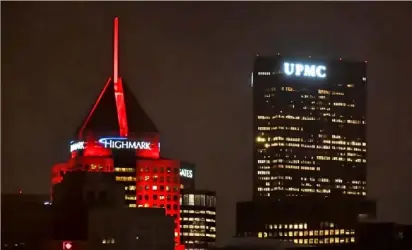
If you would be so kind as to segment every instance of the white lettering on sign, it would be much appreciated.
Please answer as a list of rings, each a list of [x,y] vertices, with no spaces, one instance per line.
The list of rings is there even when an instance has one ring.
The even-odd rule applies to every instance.
[[[70,152],[77,151],[75,150],[80,150],[84,149],[84,143],[85,142],[81,141],[70,145]]]
[[[105,148],[120,149],[142,149],[151,150],[149,142],[139,141],[130,141],[125,138],[103,138],[99,140],[99,143],[103,144]]]
[[[116,138],[102,138],[97,141],[105,147],[105,148],[118,149],[125,149],[144,150],[151,150],[151,146],[150,142],[142,141],[137,141],[127,140],[127,138],[123,138],[120,137]],[[83,150],[85,147],[85,142],[83,141],[78,141],[70,145],[70,152],[72,152],[78,150]],[[160,144],[159,142],[159,146],[160,148]]]
[[[180,176],[182,177],[189,178],[193,178],[193,170],[187,169],[180,169]]]
[[[291,63],[285,62],[283,66],[284,73],[289,76],[305,77],[318,78],[325,78],[326,76],[326,66],[320,65],[311,65],[296,63]]]

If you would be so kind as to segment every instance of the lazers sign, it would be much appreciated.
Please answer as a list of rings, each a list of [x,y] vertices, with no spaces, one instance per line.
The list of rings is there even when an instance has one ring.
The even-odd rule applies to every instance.
[[[151,150],[150,143],[151,142],[141,141],[137,141],[129,140],[126,138],[117,137],[113,138],[102,138],[97,141],[105,147],[105,148],[116,149],[124,149],[143,150]],[[76,142],[70,145],[70,152],[72,152],[78,150],[83,150],[85,146],[85,142],[83,141],[79,141],[81,142]]]
[[[284,62],[283,67],[283,71],[286,75],[291,76],[301,77],[320,78],[325,78],[326,76],[326,66],[322,65],[311,65],[307,64],[295,63]]]

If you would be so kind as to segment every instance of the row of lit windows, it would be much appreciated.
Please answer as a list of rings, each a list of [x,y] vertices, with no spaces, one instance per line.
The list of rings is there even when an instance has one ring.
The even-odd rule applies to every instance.
[[[317,157],[316,155],[316,160],[321,161],[331,161],[329,160],[336,161],[342,161],[360,163],[366,163],[366,159],[360,158],[343,157],[339,157],[335,156],[334,157],[318,155]],[[270,163],[270,160],[257,160],[257,163],[260,164],[266,164]],[[313,165],[317,164],[315,163],[317,162],[312,162]],[[275,163],[280,163],[278,162],[272,162]],[[312,164],[310,163],[305,163],[308,164]],[[279,167],[282,168],[284,167]],[[303,162],[302,164],[304,164]],[[274,167],[276,167],[275,165]]]
[[[212,232],[216,232],[216,227],[210,226],[210,227],[206,225],[181,225],[181,228],[188,229],[201,229],[208,230]]]
[[[310,192],[311,194],[312,190],[317,193],[330,193],[331,191],[330,189],[320,188],[316,189],[316,192],[315,189],[311,189],[295,187],[288,187],[276,186],[271,188],[269,187],[259,187],[256,189],[260,192],[277,191],[300,192]]]
[[[182,225],[179,227],[186,229],[209,229],[209,226],[203,225]]]
[[[353,234],[348,230],[346,230],[346,233],[344,229],[340,229],[332,230],[334,229],[331,230],[316,230],[288,231],[289,232],[285,231],[278,232],[278,236],[289,237],[298,237],[317,236],[331,236],[348,235]]]
[[[354,243],[355,241],[355,237],[347,237],[343,238],[337,237],[329,237],[327,238],[321,238],[301,239],[296,239],[286,240],[297,244],[310,244],[308,245],[315,244],[337,244],[350,243]],[[258,237],[261,238],[265,238],[268,237],[263,234],[263,233],[259,233]]]
[[[177,166],[177,168],[165,167],[153,167],[151,170],[152,173],[165,173],[166,170],[166,173],[172,173],[172,169],[175,174],[178,174],[180,170]],[[140,167],[140,172],[150,172],[150,168],[148,167],[142,167],[141,169]]]
[[[339,95],[343,96],[345,94],[342,92],[332,91],[320,89],[318,91],[319,94],[324,94],[331,95],[329,94],[335,95]]]
[[[152,200],[157,200],[164,201],[162,200],[171,201],[178,201],[178,197],[177,195],[171,196],[173,195],[159,195],[155,194],[152,196]],[[138,195],[138,200],[150,200],[150,196],[148,195]],[[134,200],[136,200],[136,196],[135,197],[134,195]],[[132,197],[133,197],[133,196],[129,196]]]
[[[188,232],[185,232],[181,233],[181,235],[186,236],[192,236],[205,237],[216,238],[216,235],[215,234],[203,233],[196,233]]]
[[[216,220],[215,219],[205,218],[198,218],[195,220],[195,218],[193,217],[187,217],[184,215],[182,215],[181,218],[181,220],[186,221],[200,221],[205,222],[212,223],[216,223]]]
[[[115,167],[115,172],[135,172],[135,169],[133,168],[125,168]]]
[[[276,168],[283,169],[283,168],[286,169],[302,170],[307,171],[320,171],[320,167],[302,166],[293,165],[289,165],[277,164],[279,165],[275,165],[271,168],[276,169]],[[270,175],[270,172],[268,171],[258,171],[257,174],[260,175]],[[270,167],[266,168],[269,169],[270,169]]]
[[[296,223],[294,224],[266,224],[265,227],[267,229],[307,229],[308,227],[307,223]],[[323,221],[321,222],[320,223],[320,227],[323,228],[335,228],[335,223],[331,222]],[[348,232],[352,232],[349,234],[354,234],[354,230],[353,229],[349,231],[347,230]]]
[[[177,176],[171,177],[173,176],[166,176],[166,180],[164,176],[159,176],[155,175],[153,176],[140,176],[138,177],[138,181],[149,181],[150,179],[154,182],[164,182],[165,180],[170,183],[179,183],[179,178]]]
[[[191,214],[189,213],[196,214],[203,214],[216,215],[216,212],[215,211],[207,210],[183,210],[180,212],[184,213],[188,213]]]
[[[115,239],[113,238],[106,238],[108,239],[103,239],[102,242],[102,244],[114,244],[115,243]]]
[[[193,217],[188,217],[184,216],[184,218],[182,215],[181,220],[186,221],[192,221],[205,222],[203,221],[210,222],[215,222],[214,220],[205,218]]]
[[[116,181],[131,182],[136,182],[136,177],[126,176],[117,176],[115,177]]]
[[[182,205],[195,206],[199,206],[216,207],[216,198],[217,197],[208,195],[200,194],[184,194],[183,197],[183,199],[181,203]]]
[[[312,138],[292,137],[288,137],[278,136],[271,138],[272,137],[265,138],[258,136],[256,139],[257,142],[283,141],[294,142],[301,142],[305,141],[310,142],[314,142],[316,141]],[[366,142],[354,141],[350,141],[339,139],[332,140],[328,139],[325,139],[320,142],[327,144],[342,145],[358,146],[362,146],[366,147]],[[326,137],[324,136],[326,135],[322,134],[317,135],[321,138]],[[333,135],[336,139],[337,135]]]
[[[157,191],[164,192],[162,191],[173,192],[178,192],[179,191],[179,187],[175,186],[170,186],[158,185],[160,186],[155,185],[149,186],[150,185],[146,185],[144,186],[138,186],[137,189],[139,191],[144,191],[142,190],[149,191]]]
[[[327,183],[331,182],[331,179],[324,177],[320,177],[316,179],[317,178],[309,177],[301,177],[301,180],[304,181],[310,181],[315,182],[316,180],[320,182],[324,182]],[[364,184],[366,185],[366,181],[356,180],[350,180],[346,182],[348,183],[357,184],[359,184],[357,185]],[[337,178],[333,180],[335,181],[333,182],[338,183],[342,183],[345,181],[341,180],[343,179]],[[282,177],[277,178],[280,179],[282,179]]]
[[[301,188],[287,187],[289,188],[279,187],[275,187],[271,188],[267,187],[259,187],[257,188],[258,192],[261,192],[260,196],[270,196],[269,192],[278,191],[282,191],[300,193],[310,193],[327,194],[331,193],[331,189],[319,189]],[[348,195],[366,196],[366,192],[365,192],[344,191],[341,193]]]
[[[313,144],[295,143],[273,143],[271,144],[267,143],[263,145],[265,146],[265,148],[275,147],[286,148],[284,147],[295,148],[299,148],[318,149],[323,149],[330,150],[328,149],[337,150],[348,150],[360,152],[366,152],[366,149],[362,149],[354,147],[346,147],[333,146],[321,145],[321,146]],[[349,157],[347,161],[352,161]],[[344,161],[346,160],[342,160],[340,161]]]

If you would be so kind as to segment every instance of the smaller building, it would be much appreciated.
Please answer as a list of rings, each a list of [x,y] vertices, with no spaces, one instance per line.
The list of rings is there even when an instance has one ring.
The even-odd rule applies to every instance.
[[[236,235],[240,237],[274,238],[303,245],[331,245],[355,243],[356,239],[355,232],[360,218],[366,217],[375,218],[375,202],[360,202],[348,200],[344,203],[337,202],[335,199],[317,199],[309,198],[306,200],[302,198],[298,200],[292,199],[286,199],[278,201],[242,202],[237,203],[236,218]]]
[[[216,192],[205,190],[183,189],[181,192],[181,197],[180,201],[181,207],[181,242],[185,247],[186,250],[207,250],[210,246],[215,244],[216,240]]]
[[[52,232],[51,227],[52,223],[50,213],[51,215],[50,196],[48,195],[35,195],[21,193],[23,194],[1,194],[1,249],[10,249],[17,250],[22,249],[38,250],[42,249],[44,241],[51,238]]]

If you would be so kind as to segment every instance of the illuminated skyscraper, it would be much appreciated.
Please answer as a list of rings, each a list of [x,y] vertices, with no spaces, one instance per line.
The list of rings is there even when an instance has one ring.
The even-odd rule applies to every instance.
[[[52,169],[52,186],[63,181],[66,172],[75,171],[104,172],[115,172],[115,180],[124,184],[125,192],[125,204],[129,207],[143,207],[164,208],[167,215],[174,217],[175,227],[175,241],[176,249],[184,249],[180,242],[180,210],[179,206],[180,196],[180,161],[162,158],[160,154],[160,144],[159,140],[160,134],[153,122],[143,109],[131,91],[119,75],[118,62],[119,55],[118,48],[118,18],[114,19],[114,27],[113,75],[107,81],[90,110],[76,132],[73,139],[70,143],[70,157],[68,161],[54,165]]]
[[[366,85],[366,62],[356,62],[341,60],[326,60],[277,56],[273,57],[263,57],[257,56],[252,77],[254,121],[254,164],[253,190],[254,200],[280,200],[287,197],[334,197],[342,196],[362,199],[366,194]]]
[[[273,57],[257,57],[255,61],[254,71],[252,75],[254,139],[253,186],[253,201],[238,202],[236,209],[236,235],[266,238],[275,238],[300,244],[318,245],[329,244],[345,244],[355,242],[355,229],[359,220],[365,218],[374,218],[376,214],[374,201],[365,201],[366,191],[366,76],[366,62],[351,62],[340,60],[326,60],[277,56]]]

